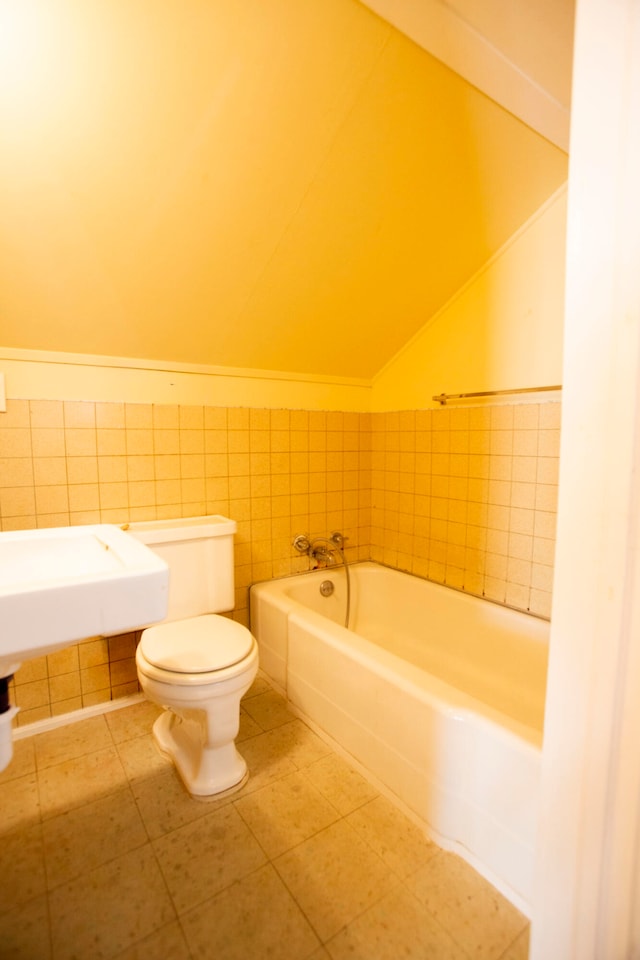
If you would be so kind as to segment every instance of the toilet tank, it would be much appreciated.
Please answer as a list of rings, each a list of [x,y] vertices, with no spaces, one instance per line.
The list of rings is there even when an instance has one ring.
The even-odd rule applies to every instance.
[[[167,621],[232,610],[235,604],[234,583],[234,536],[236,529],[236,522],[220,515],[212,515],[179,519],[133,522],[126,527],[127,532],[145,544],[168,564],[170,574]]]

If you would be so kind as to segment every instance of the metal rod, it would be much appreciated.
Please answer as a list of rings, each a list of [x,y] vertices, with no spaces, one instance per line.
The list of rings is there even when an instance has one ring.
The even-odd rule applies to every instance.
[[[432,400],[437,402],[444,406],[448,400],[454,400],[471,398],[534,393],[549,391],[559,391],[563,389],[561,385],[545,386],[526,388],[519,388],[508,390],[482,391],[456,394],[447,394],[443,393],[432,397]]]

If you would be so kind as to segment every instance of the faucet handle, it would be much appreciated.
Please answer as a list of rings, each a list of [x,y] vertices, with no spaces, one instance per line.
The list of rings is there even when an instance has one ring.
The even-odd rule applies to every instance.
[[[330,540],[335,544],[341,548],[349,537],[344,536],[340,531],[333,531],[330,536]]]
[[[309,553],[311,548],[311,544],[310,540],[308,536],[304,534],[299,534],[294,538],[293,542],[293,546],[296,550],[302,554]]]

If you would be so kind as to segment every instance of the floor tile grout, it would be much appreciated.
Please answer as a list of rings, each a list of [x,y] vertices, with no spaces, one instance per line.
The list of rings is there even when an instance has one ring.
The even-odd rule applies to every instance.
[[[227,923],[230,891],[240,898],[270,870],[280,886],[283,909],[300,944],[300,960],[313,957],[318,947],[309,948],[307,928],[333,959],[340,960],[360,936],[380,937],[386,905],[400,898],[407,913],[435,939],[456,944],[458,960],[467,959],[474,930],[452,931],[449,883],[459,874],[482,909],[484,898],[503,916],[503,928],[495,921],[478,954],[487,960],[526,960],[526,920],[462,862],[437,848],[374,787],[351,769],[352,782],[343,775],[350,766],[299,717],[290,712],[279,696],[263,684],[248,697],[252,734],[237,743],[255,759],[251,781],[236,794],[196,810],[170,765],[161,765],[151,753],[149,709],[135,705],[109,715],[99,749],[77,754],[78,744],[65,726],[43,734],[41,757],[63,755],[68,741],[68,756],[57,763],[39,765],[38,743],[32,744],[34,770],[3,785],[35,776],[38,816],[10,831],[13,836],[39,825],[44,891],[34,896],[24,895],[19,905],[23,913],[37,912],[39,900],[44,895],[48,919],[49,947],[41,959],[66,960],[63,921],[52,909],[66,890],[87,897],[80,880],[95,886],[111,875],[120,877],[125,865],[144,861],[155,865],[154,895],[173,918],[155,929],[155,913],[145,921],[150,930],[130,920],[129,946],[113,955],[106,940],[104,956],[124,957],[164,930],[179,937],[181,954],[175,960],[208,960],[206,904],[224,911],[217,924]],[[103,836],[89,837],[85,861],[56,884],[49,839],[68,826],[78,825],[97,811],[85,809],[101,800],[105,832],[119,810],[134,812],[146,839],[127,836],[119,846],[103,850]],[[43,777],[52,785],[58,773],[71,777],[90,769],[107,740],[117,761],[107,773],[116,774],[101,793],[102,781],[77,783],[87,791],[81,801],[47,816]],[[188,877],[183,883],[209,884],[214,893],[191,905],[187,886],[175,888],[173,845],[186,838],[195,838],[195,849],[186,862]],[[221,826],[230,823],[242,824],[240,848],[231,850],[230,866],[220,861],[220,850],[227,850]],[[331,884],[346,891],[348,903],[330,904]],[[233,935],[259,938],[264,931],[244,929],[246,923],[230,928]],[[325,857],[324,873],[316,876],[313,850]],[[283,944],[274,944],[274,957],[290,960]],[[349,881],[349,870],[361,869],[363,863],[367,868],[358,881]],[[112,909],[127,909],[111,889]],[[259,850],[263,861],[252,867],[251,849]],[[399,927],[387,935],[401,938],[413,935]],[[235,940],[222,945],[235,960]],[[441,888],[446,899],[429,902]],[[79,855],[72,839],[67,856]],[[59,950],[53,956],[54,926]],[[101,728],[96,723],[77,734]],[[228,960],[225,953],[216,952],[217,960]],[[303,793],[303,810],[296,807]],[[288,819],[288,802],[295,820]],[[221,936],[218,927],[208,936]],[[124,886],[134,881],[123,875]],[[12,930],[19,943],[20,929]]]

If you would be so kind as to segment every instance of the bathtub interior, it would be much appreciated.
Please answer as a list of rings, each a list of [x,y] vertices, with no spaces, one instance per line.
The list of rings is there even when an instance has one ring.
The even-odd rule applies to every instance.
[[[548,623],[520,612],[368,562],[352,565],[349,629],[359,636],[505,715],[517,723],[542,733],[548,659]],[[279,581],[275,589],[281,609],[290,612],[302,608],[325,617],[338,626],[344,626],[347,586],[343,567]],[[287,629],[285,617],[280,623],[259,630],[265,638],[275,635],[282,638]],[[281,654],[276,680],[286,688],[286,654]],[[328,580],[334,585],[333,594],[324,597],[319,585]]]

